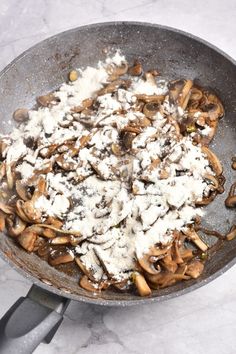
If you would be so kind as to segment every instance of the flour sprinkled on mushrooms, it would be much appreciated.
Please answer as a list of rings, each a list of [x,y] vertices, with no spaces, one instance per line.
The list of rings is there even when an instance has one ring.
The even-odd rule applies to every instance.
[[[53,266],[75,262],[84,274],[79,284],[87,290],[97,291],[112,285],[121,290],[134,284],[141,295],[149,295],[152,288],[168,286],[179,280],[185,280],[199,276],[203,269],[193,251],[186,246],[188,241],[200,249],[209,249],[196,233],[195,227],[204,213],[202,206],[208,204],[222,189],[222,171],[218,158],[206,147],[215,134],[218,120],[224,115],[222,103],[214,94],[195,86],[192,80],[184,79],[168,82],[155,70],[145,72],[140,62],[135,61],[134,65],[129,66],[124,55],[119,51],[94,67],[70,71],[68,83],[63,83],[57,91],[37,98],[38,106],[33,110],[19,109],[13,114],[18,125],[9,135],[1,137],[2,175],[2,188],[13,195],[8,204],[9,209],[1,209],[6,218],[6,225],[9,233],[18,217],[21,221],[22,232],[19,241],[20,245],[30,252],[34,251],[45,258]],[[45,245],[49,251],[45,254]]]

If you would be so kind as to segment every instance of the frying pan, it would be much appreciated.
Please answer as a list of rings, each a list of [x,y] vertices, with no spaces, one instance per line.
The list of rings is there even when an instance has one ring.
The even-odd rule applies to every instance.
[[[226,180],[225,188],[227,192],[235,177],[230,166],[231,157],[236,153],[236,62],[218,49],[202,40],[181,31],[162,26],[145,23],[129,22],[112,22],[85,26],[61,33],[42,42],[31,48],[18,57],[0,73],[0,128],[2,133],[7,133],[12,130],[12,112],[19,107],[32,107],[35,102],[35,97],[56,89],[67,77],[68,71],[73,68],[97,65],[98,60],[104,60],[106,51],[120,48],[130,62],[138,58],[146,70],[155,68],[169,79],[179,78],[183,77],[193,79],[202,86],[211,87],[222,100],[227,114],[220,123],[217,135],[211,145],[222,161]],[[69,299],[102,305],[128,306],[160,301],[182,295],[207,283],[224,272],[236,262],[236,239],[230,242],[225,242],[220,250],[215,253],[206,264],[204,272],[199,279],[182,282],[168,288],[154,291],[150,298],[141,298],[134,294],[118,292],[111,289],[97,296],[78,287],[78,272],[67,274],[53,268],[33,254],[29,254],[18,247],[14,240],[1,233],[0,242],[0,256],[21,274],[33,282],[33,286],[26,297],[19,299],[0,321],[0,351],[4,353],[31,353],[41,341],[50,342],[61,322]],[[213,203],[208,206],[203,226],[225,233],[236,220],[234,211],[227,210],[224,206],[225,193],[217,197]],[[205,240],[211,244],[212,238]]]

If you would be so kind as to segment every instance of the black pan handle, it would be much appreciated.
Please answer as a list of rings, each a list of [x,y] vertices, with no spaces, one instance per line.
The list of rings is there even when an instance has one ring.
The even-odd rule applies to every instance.
[[[33,285],[26,297],[21,297],[7,312],[0,321],[0,353],[5,354],[31,354],[41,342],[51,343],[50,342],[63,320],[63,315],[69,303],[68,299],[59,296]]]

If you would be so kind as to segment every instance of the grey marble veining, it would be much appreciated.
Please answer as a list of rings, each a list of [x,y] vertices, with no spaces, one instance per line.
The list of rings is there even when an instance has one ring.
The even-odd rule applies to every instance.
[[[236,352],[236,266],[225,274],[210,284],[180,298],[163,303],[129,308],[107,308],[72,302],[66,312],[64,321],[50,345],[41,344],[35,352],[37,354],[89,354],[93,353],[100,354],[112,352],[114,354],[125,354],[129,353],[140,354],[156,353],[161,354],[199,354],[207,352],[209,354],[232,354]],[[209,41],[222,49],[236,59],[236,25],[235,21],[236,11],[236,0],[223,1],[215,0],[202,1],[186,0],[135,0],[131,1],[123,0],[66,0],[0,0],[0,69],[23,51],[39,41],[61,31],[89,23],[119,20],[143,21],[163,24],[188,31]],[[0,259],[0,316],[21,296],[26,294],[31,285]]]

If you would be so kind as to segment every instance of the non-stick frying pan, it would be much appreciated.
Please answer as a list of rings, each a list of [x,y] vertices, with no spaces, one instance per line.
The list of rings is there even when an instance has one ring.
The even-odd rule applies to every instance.
[[[186,77],[195,80],[203,86],[212,87],[224,103],[226,114],[221,122],[212,146],[222,161],[226,180],[226,193],[236,177],[230,166],[230,159],[236,152],[236,62],[211,45],[189,34],[162,26],[143,23],[127,22],[116,22],[84,26],[57,35],[38,44],[21,55],[5,68],[0,75],[0,128],[2,133],[8,133],[12,128],[12,112],[19,107],[30,107],[34,105],[36,96],[46,93],[56,88],[67,79],[68,71],[73,68],[94,65],[100,60],[104,59],[106,50],[120,48],[129,60],[140,59],[146,69],[157,69],[166,77],[170,79]],[[18,247],[14,241],[2,233],[0,239],[0,256],[20,273],[31,280],[34,284],[26,298],[21,298],[7,313],[0,322],[0,351],[4,353],[31,353],[42,340],[49,342],[61,322],[69,299],[103,305],[125,306],[160,301],[184,294],[205,284],[221,274],[236,262],[236,239],[230,242],[225,242],[222,248],[215,253],[207,263],[203,274],[199,279],[182,282],[168,288],[154,291],[151,297],[143,299],[134,294],[117,292],[109,290],[97,296],[78,287],[78,273],[68,275],[53,268],[33,254],[29,254]],[[235,221],[235,211],[226,210],[224,206],[225,193],[217,197],[208,208],[204,223],[207,227],[225,233]]]

